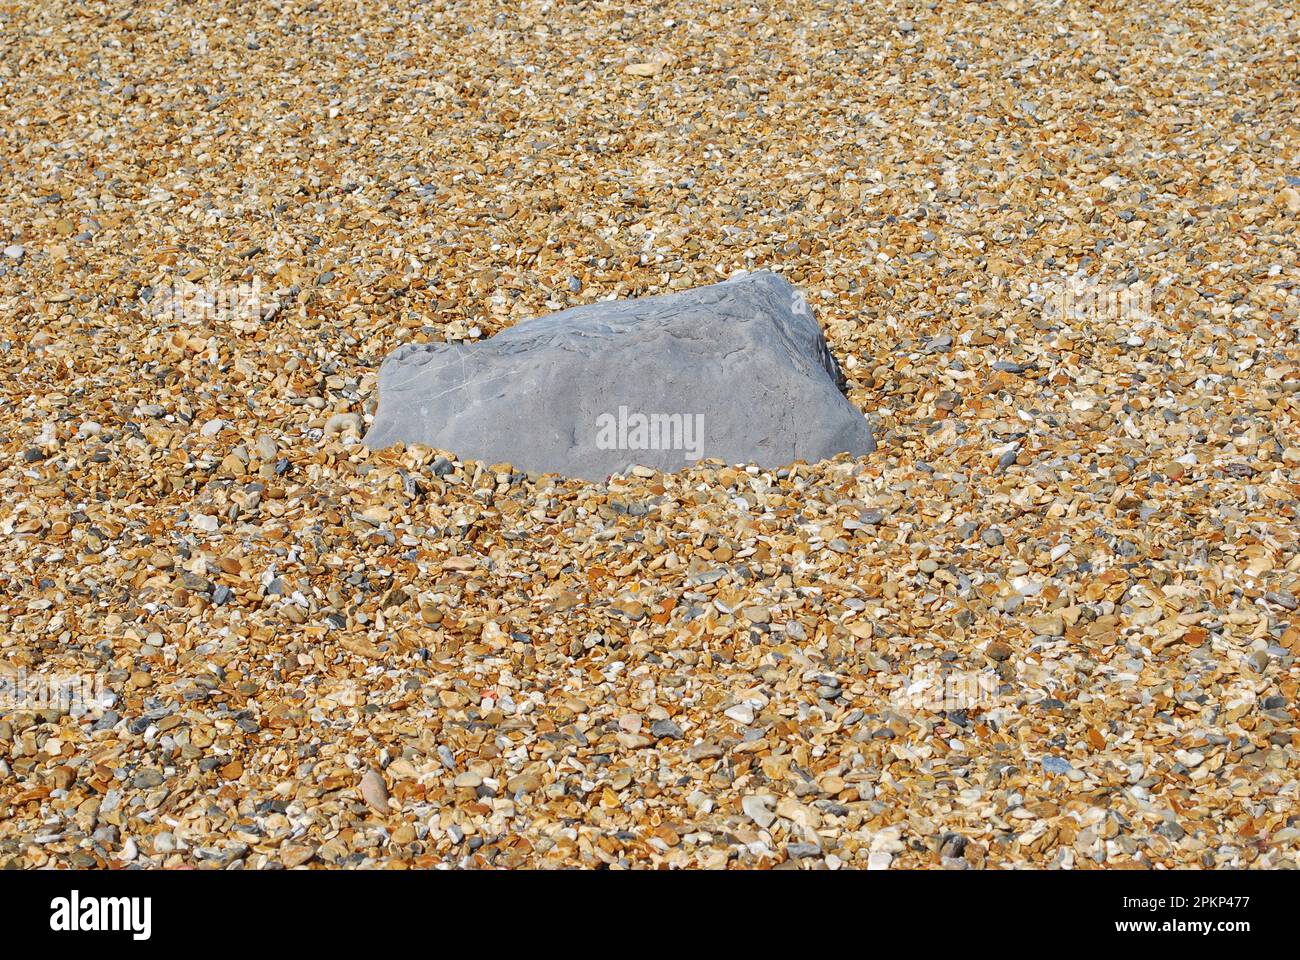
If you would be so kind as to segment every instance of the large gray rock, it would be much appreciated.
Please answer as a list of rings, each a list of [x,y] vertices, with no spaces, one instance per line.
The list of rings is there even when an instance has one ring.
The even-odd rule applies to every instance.
[[[378,414],[364,441],[371,447],[417,442],[490,463],[509,462],[517,468],[599,480],[637,463],[673,473],[704,457],[776,468],[801,459],[812,463],[845,451],[858,456],[875,450],[868,422],[840,393],[841,373],[803,297],[782,277],[764,272],[689,291],[635,300],[589,304],[521,323],[487,340],[468,344],[408,345],[397,348],[380,367]]]

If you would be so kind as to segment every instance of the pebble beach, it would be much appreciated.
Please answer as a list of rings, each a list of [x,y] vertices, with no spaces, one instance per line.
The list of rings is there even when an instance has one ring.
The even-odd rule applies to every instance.
[[[76,679],[92,695],[0,710],[0,866],[19,868],[1157,869],[1297,867],[1300,854],[1300,550],[1300,143],[1300,14],[1289,3],[1119,2],[488,2],[0,2],[0,678],[10,695]],[[674,475],[638,467],[599,483],[542,475],[417,446],[367,449],[380,361],[402,343],[474,342],[557,309],[694,288],[757,269],[777,271],[803,292],[879,445],[872,455],[770,469],[708,461]]]

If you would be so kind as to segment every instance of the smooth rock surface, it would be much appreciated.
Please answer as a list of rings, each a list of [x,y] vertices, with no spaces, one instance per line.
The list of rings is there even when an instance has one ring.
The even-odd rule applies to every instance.
[[[507,462],[520,469],[598,480],[637,464],[675,473],[703,457],[776,468],[798,460],[815,462],[845,451],[858,456],[875,450],[866,418],[840,393],[841,373],[806,302],[783,277],[763,272],[676,294],[586,305],[524,322],[479,343],[408,345],[395,350],[380,368],[378,413],[365,441],[371,448],[417,442],[490,463]]]

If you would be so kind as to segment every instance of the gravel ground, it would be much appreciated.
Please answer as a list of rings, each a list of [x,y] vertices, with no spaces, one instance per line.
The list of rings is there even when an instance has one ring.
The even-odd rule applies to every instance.
[[[75,700],[0,716],[0,864],[9,866],[975,868],[1297,866],[1300,396],[1296,17],[1288,3],[663,3],[654,9],[613,3],[17,2],[0,7],[0,673],[11,686],[93,677],[99,708]],[[398,343],[483,338],[528,317],[580,303],[694,287],[752,268],[776,269],[805,290],[881,446],[874,456],[769,472],[711,463],[672,477],[641,470],[597,484],[534,476],[425,449],[365,450],[378,362]]]

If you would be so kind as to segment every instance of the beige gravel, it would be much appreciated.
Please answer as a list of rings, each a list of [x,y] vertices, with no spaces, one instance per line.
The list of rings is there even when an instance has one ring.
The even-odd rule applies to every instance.
[[[1296,866],[1300,397],[1296,55],[1300,20],[1286,3],[672,3],[142,3],[8,3],[0,20],[0,681],[91,678],[110,713],[69,703],[0,716],[0,866],[724,867],[781,868]],[[881,445],[875,456],[770,472],[708,463],[687,474],[578,483],[417,449],[367,453],[357,439],[374,414],[376,364],[399,342],[485,337],[523,319],[577,303],[683,289],[758,267],[778,270],[806,291]],[[253,303],[227,294],[256,283]]]

